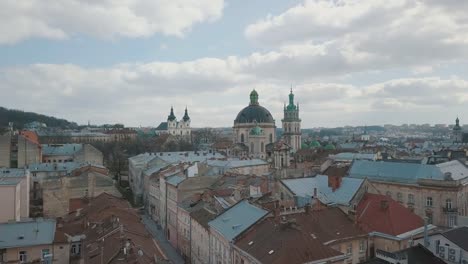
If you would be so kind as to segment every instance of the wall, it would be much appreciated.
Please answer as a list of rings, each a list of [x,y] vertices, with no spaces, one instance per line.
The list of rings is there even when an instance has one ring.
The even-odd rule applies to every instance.
[[[87,163],[99,165],[103,165],[103,154],[97,149],[91,145],[89,144],[84,144],[82,149],[75,154],[75,161],[83,163]]]
[[[216,263],[227,264],[231,263],[231,246],[229,242],[230,241],[225,240],[223,236],[214,229],[210,227],[210,263]]]
[[[62,216],[68,213],[69,201],[72,198],[81,198],[86,196],[91,197],[95,197],[104,192],[120,197],[121,195],[114,185],[113,179],[106,175],[91,171],[87,171],[77,176],[72,176],[62,177],[58,179],[49,179],[44,181],[42,185],[43,201],[43,206],[44,216],[49,217],[57,217]]]
[[[0,167],[10,167],[10,150],[11,138],[10,133],[7,133],[3,135],[0,135]]]
[[[20,206],[19,201],[19,185],[11,186],[13,185],[0,185],[0,199],[2,206],[0,212],[0,223],[8,222],[10,220],[20,221],[20,214],[19,210]]]
[[[27,247],[15,248],[10,248],[6,250],[6,255],[7,261],[11,261],[11,263],[16,260],[19,264],[19,252],[22,251],[26,251],[27,255],[27,261],[30,262],[36,260],[40,260],[42,257],[42,249],[49,249],[49,253],[53,253],[53,246],[51,245],[42,245],[38,246]]]
[[[42,159],[42,154],[41,150],[40,145],[31,142],[24,137],[22,136],[18,136],[18,168],[22,168],[27,165],[31,164],[40,163]]]
[[[448,255],[446,251],[445,253],[444,260],[445,262],[453,264],[458,263],[464,263],[463,261],[464,259],[467,263],[468,261],[468,252],[462,249],[443,236],[439,234],[437,234],[428,237],[429,241],[429,245],[428,249],[435,255],[442,258],[440,255],[440,251],[436,248],[437,242],[435,241],[439,240],[439,245],[442,246],[448,246],[456,250],[458,257],[453,261],[452,262],[448,260]],[[420,243],[420,244],[424,244],[424,240],[420,239],[415,241],[415,244]],[[460,259],[461,256],[461,261]]]
[[[432,213],[432,224],[439,226],[449,226],[449,222],[448,220],[449,214],[444,212],[445,203],[447,199],[452,199],[452,208],[458,208],[462,216],[466,215],[467,201],[468,197],[467,186],[463,187],[463,189],[422,186],[419,186],[378,182],[373,181],[372,184],[375,188],[375,190],[369,189],[369,192],[378,193],[385,195],[389,192],[394,200],[398,201],[400,197],[402,198],[401,202],[404,206],[414,210],[414,213],[423,218],[427,216],[428,213]],[[433,201],[433,206],[426,206],[426,197],[432,197]],[[409,201],[409,196],[410,194],[414,195],[414,202]],[[399,197],[398,193],[402,193]]]
[[[185,210],[179,207],[177,213],[177,217],[178,223],[177,227],[178,245],[178,249],[185,261],[190,259],[190,228],[191,230],[190,223],[190,217],[189,213]]]
[[[347,249],[350,244],[352,247],[351,255],[348,256],[348,259],[344,260],[344,264],[357,264],[367,260],[368,254],[368,241],[367,237],[363,237],[365,238],[357,238],[349,241],[338,243],[337,243],[331,247],[345,254],[347,254]],[[360,243],[364,243],[364,249],[360,251]]]
[[[191,256],[192,264],[204,264],[209,263],[210,253],[210,238],[209,231],[203,227],[203,226],[193,219],[191,219]]]

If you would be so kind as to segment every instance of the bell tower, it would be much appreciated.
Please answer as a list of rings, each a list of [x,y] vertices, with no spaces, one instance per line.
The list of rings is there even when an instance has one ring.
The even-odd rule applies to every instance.
[[[289,104],[284,106],[284,118],[282,119],[283,133],[283,137],[287,144],[289,144],[293,152],[298,151],[301,147],[301,134],[302,136],[301,127],[301,120],[299,117],[299,104],[295,105],[294,102],[294,95],[291,87],[291,90],[289,96]]]

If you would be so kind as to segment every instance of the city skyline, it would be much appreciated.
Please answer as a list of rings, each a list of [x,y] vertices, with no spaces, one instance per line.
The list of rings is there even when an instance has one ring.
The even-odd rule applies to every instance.
[[[187,105],[193,127],[231,127],[238,111],[248,104],[250,90],[258,90],[260,104],[270,110],[279,127],[283,109],[291,86],[301,107],[301,117],[304,128],[355,125],[412,124],[452,124],[458,115],[464,125],[464,112],[468,99],[468,43],[466,11],[468,4],[460,1],[408,0],[388,1],[268,1],[248,1],[203,0],[196,3],[172,1],[85,2],[73,1],[44,5],[39,0],[25,4],[18,1],[2,1],[0,5],[3,14],[0,18],[0,76],[1,106],[55,116],[84,124],[122,123],[128,126],[154,126],[166,120],[172,104],[178,119],[182,117]]]

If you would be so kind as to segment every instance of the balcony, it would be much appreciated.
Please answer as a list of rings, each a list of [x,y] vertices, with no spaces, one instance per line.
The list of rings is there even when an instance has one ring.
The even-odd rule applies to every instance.
[[[442,207],[443,212],[446,213],[458,213],[458,208],[452,207],[448,208],[450,207],[443,206],[445,207]]]

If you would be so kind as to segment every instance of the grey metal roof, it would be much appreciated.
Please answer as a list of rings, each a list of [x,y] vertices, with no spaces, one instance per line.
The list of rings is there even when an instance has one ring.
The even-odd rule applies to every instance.
[[[210,166],[216,167],[235,168],[252,166],[267,165],[269,164],[265,161],[260,159],[249,159],[245,160],[235,159],[229,159],[225,160],[207,160],[207,164]]]
[[[304,204],[298,204],[302,206],[309,202],[313,196],[314,188],[317,188],[317,197],[322,203],[329,204],[349,205],[350,202],[355,195],[359,190],[364,181],[363,179],[358,179],[343,177],[339,188],[334,191],[328,184],[328,176],[322,175],[318,175],[313,177],[290,179],[281,180],[282,183],[298,197]]]
[[[349,171],[349,177],[356,178],[368,178],[372,180],[406,183],[416,183],[418,179],[423,179],[444,180],[444,174],[437,166],[433,165],[411,163],[391,162],[378,162],[362,160],[355,160],[352,165]]]
[[[20,177],[16,178],[10,177],[0,177],[0,186],[15,186],[19,184],[21,182],[22,178]]]
[[[377,155],[376,154],[358,153],[342,152],[344,153],[339,153],[335,155],[334,156],[334,160],[337,161],[343,161],[362,160],[371,160],[375,161],[377,157]]]
[[[52,156],[68,155],[72,155],[77,152],[81,150],[83,146],[83,144],[43,144],[42,147],[42,151],[43,155]]]
[[[52,244],[55,236],[56,221],[51,219],[36,219],[36,220],[20,222],[8,223],[0,224],[0,248],[8,248],[23,247],[39,245],[45,245]]]
[[[157,126],[155,130],[168,130],[168,123],[166,122],[161,122],[158,127]]]
[[[26,171],[25,169],[9,168],[0,168],[0,178],[5,177],[5,178],[16,177],[22,177],[26,175]]]
[[[445,176],[446,173],[450,173],[450,177],[454,180],[459,180],[468,177],[468,169],[464,164],[457,160],[454,160],[442,163],[436,165],[441,171]]]
[[[180,183],[186,179],[187,178],[177,175],[172,176],[168,177],[166,181],[168,182],[166,183],[176,186]]]
[[[55,164],[49,163],[36,163],[28,165],[30,172],[44,172],[59,171],[63,171],[70,172],[77,168],[84,166],[85,165],[75,162],[66,162],[64,163],[53,163]]]
[[[266,211],[249,203],[247,200],[243,200],[230,208],[217,217],[213,220],[208,223],[210,227],[211,227],[218,231],[226,240],[231,241],[263,217],[269,213]]]

